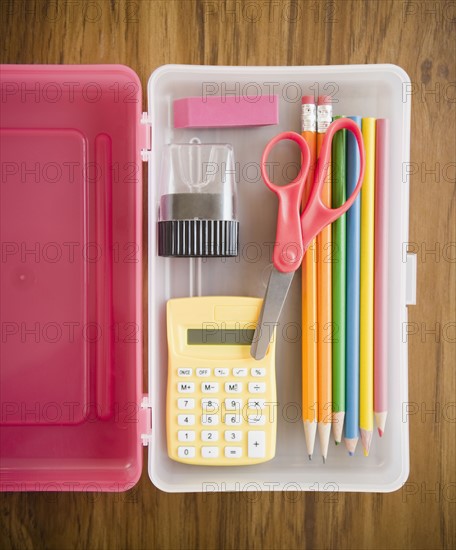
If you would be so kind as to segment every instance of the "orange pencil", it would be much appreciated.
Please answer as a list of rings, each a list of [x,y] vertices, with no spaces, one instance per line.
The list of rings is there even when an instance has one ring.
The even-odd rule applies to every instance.
[[[302,411],[306,445],[309,458],[312,459],[317,428],[317,344],[316,332],[317,324],[317,287],[316,240],[314,239],[306,251],[302,265]],[[302,209],[306,204],[313,184],[315,169],[317,140],[316,135],[316,108],[313,96],[303,96],[302,101],[302,135],[309,146],[311,157],[310,166],[302,202]]]
[[[331,430],[332,416],[332,338],[333,327],[331,323],[332,317],[332,295],[331,291],[332,279],[331,248],[332,235],[331,226],[327,226],[317,237],[317,252],[318,256],[317,269],[317,309],[318,327],[317,338],[318,376],[318,430],[321,450],[324,462],[326,460]],[[318,157],[326,131],[332,120],[332,112],[331,97],[321,96],[318,98],[317,115],[317,157]],[[331,170],[329,169],[322,195],[322,199],[327,206],[331,207]],[[324,168],[317,166],[317,170]]]

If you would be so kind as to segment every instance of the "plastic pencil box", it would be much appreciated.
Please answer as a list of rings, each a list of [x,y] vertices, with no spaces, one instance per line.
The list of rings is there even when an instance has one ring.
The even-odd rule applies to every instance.
[[[403,251],[408,239],[409,187],[402,175],[409,158],[410,124],[410,99],[406,94],[409,77],[395,65],[291,67],[234,67],[167,65],[154,70],[147,85],[147,112],[142,111],[141,81],[130,68],[118,65],[2,65],[1,70],[1,261],[0,486],[3,491],[124,491],[136,484],[143,470],[143,448],[147,448],[147,468],[153,484],[168,492],[266,490],[394,491],[406,481],[409,469],[409,435],[404,406],[407,401],[407,343],[403,337],[408,305],[415,302],[415,258]],[[258,165],[264,145],[281,130],[300,130],[300,102],[302,94],[331,94],[335,113],[389,118],[391,126],[389,192],[388,293],[389,424],[383,439],[375,438],[368,459],[360,452],[350,458],[342,446],[331,448],[326,464],[307,458],[300,410],[301,375],[300,342],[293,338],[277,340],[278,431],[275,459],[260,465],[231,467],[194,466],[171,461],[166,448],[166,387],[167,375],[166,302],[171,298],[190,296],[200,291],[203,295],[263,296],[269,272],[275,229],[276,202],[259,177]],[[195,137],[206,143],[232,143],[238,177],[239,256],[231,258],[210,258],[199,262],[195,281],[195,259],[160,257],[157,250],[160,166],[164,147],[171,142],[184,143]],[[208,93],[219,94],[274,94],[278,96],[279,125],[245,128],[173,128],[173,100]],[[147,163],[148,191],[148,334],[144,334],[143,303],[143,163]],[[300,322],[300,280],[295,277],[281,320],[292,325]],[[143,386],[143,340],[148,340],[148,377]],[[284,155],[281,162],[297,161]]]

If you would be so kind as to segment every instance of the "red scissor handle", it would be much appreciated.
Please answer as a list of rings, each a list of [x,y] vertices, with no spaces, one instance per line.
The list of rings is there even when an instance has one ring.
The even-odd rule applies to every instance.
[[[300,134],[293,132],[283,132],[274,137],[265,147],[261,160],[261,169],[262,177],[267,187],[277,195],[279,201],[276,236],[276,241],[273,252],[273,264],[281,272],[288,273],[297,270],[302,262],[304,250],[303,246],[300,213],[300,205],[310,163],[310,150],[305,140]],[[300,171],[295,179],[290,183],[284,186],[278,186],[270,181],[267,171],[267,159],[273,147],[282,140],[292,140],[298,144],[302,154]]]
[[[348,118],[340,118],[331,123],[326,132],[322,145],[316,169],[315,180],[307,203],[301,215],[302,239],[304,249],[306,249],[313,239],[329,224],[333,222],[344,214],[353,204],[361,188],[364,175],[365,165],[365,152],[362,134],[357,124],[352,120]],[[322,193],[324,184],[328,174],[329,165],[331,157],[331,147],[334,134],[340,129],[346,129],[351,131],[354,135],[358,144],[360,160],[360,170],[357,184],[353,192],[343,205],[334,209],[325,205],[322,200]]]

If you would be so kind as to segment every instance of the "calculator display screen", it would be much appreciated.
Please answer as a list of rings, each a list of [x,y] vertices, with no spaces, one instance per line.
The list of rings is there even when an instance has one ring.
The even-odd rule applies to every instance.
[[[251,329],[188,329],[187,334],[187,345],[251,345],[255,331]]]

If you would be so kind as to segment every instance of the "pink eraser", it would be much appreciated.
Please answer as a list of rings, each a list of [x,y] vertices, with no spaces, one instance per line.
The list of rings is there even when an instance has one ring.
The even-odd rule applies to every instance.
[[[315,101],[314,96],[308,95],[302,97],[302,104],[315,104]]]
[[[223,127],[251,126],[274,125],[278,124],[278,95],[244,96],[234,96],[227,96],[190,97],[175,100],[173,105],[174,109],[174,128],[200,128]]]

